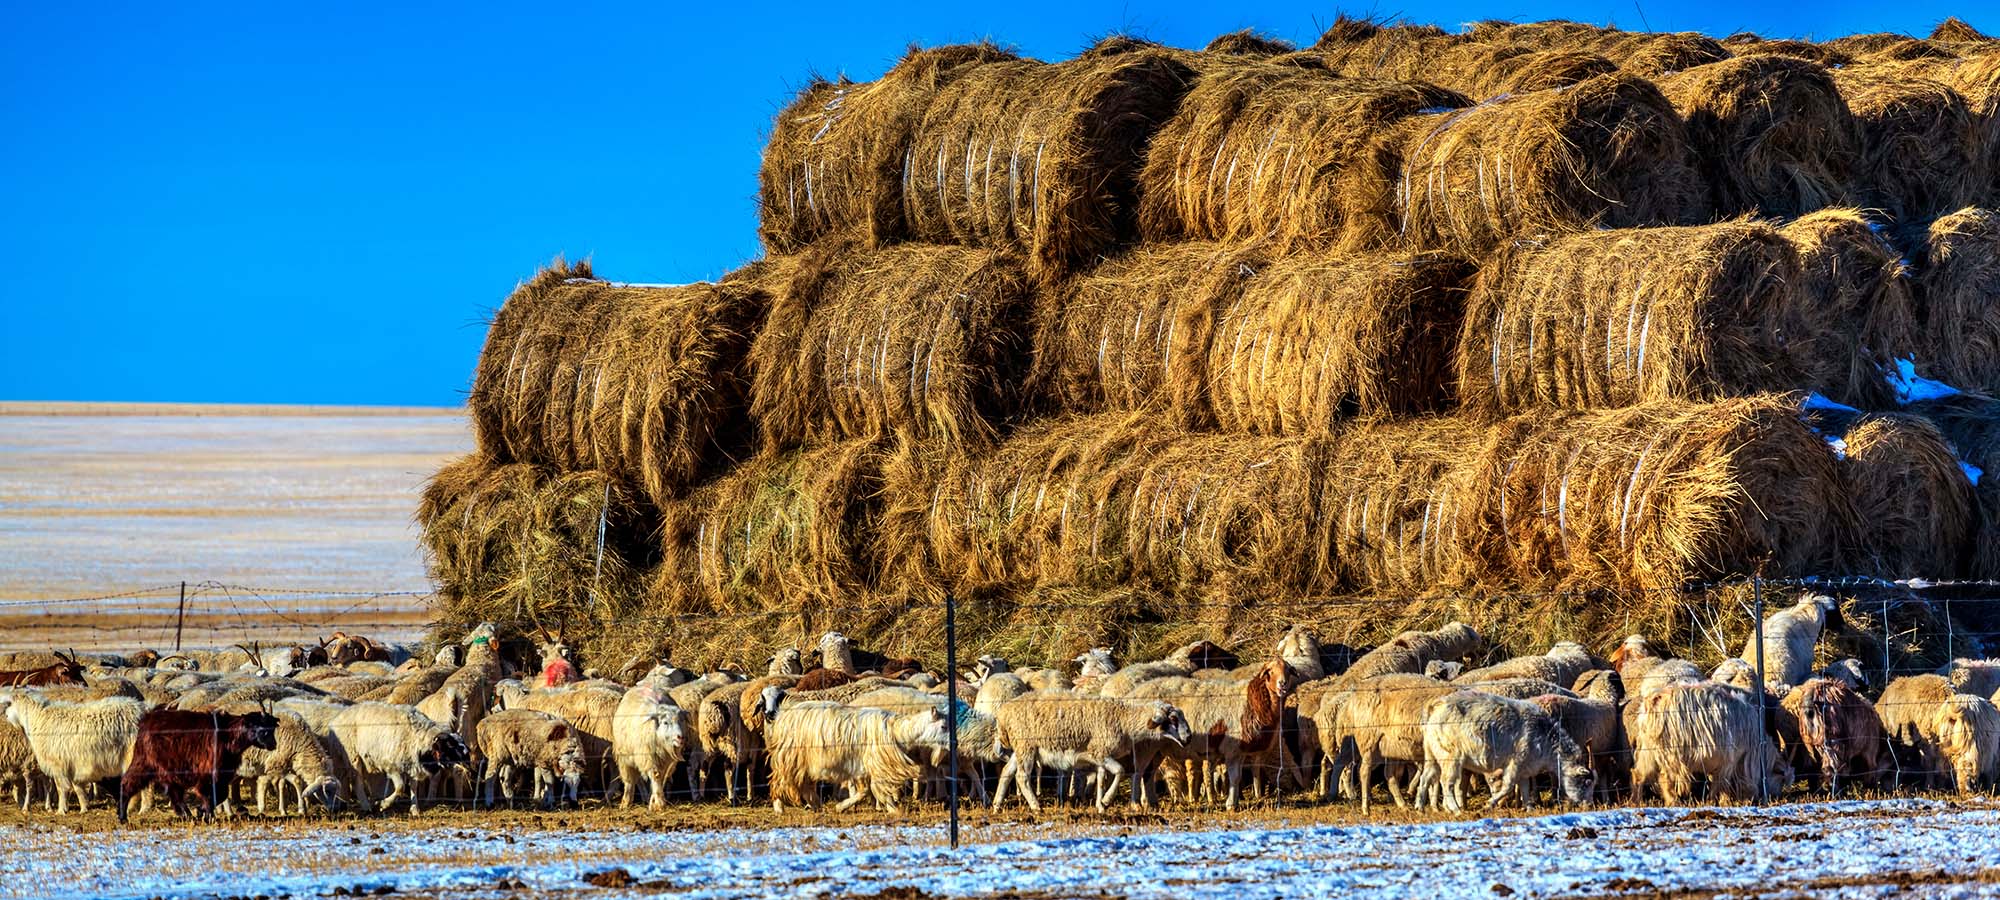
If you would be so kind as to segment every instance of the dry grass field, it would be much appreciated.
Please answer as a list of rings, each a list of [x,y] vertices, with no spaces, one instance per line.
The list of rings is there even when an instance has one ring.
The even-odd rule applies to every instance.
[[[472,443],[459,409],[0,403],[0,649],[66,646],[112,650],[170,643],[181,581],[191,586],[186,642],[192,647],[245,639],[289,639],[347,624],[408,636],[428,617],[416,595],[429,589],[411,518],[422,482],[444,460]],[[52,602],[144,591],[143,596],[85,602]]]

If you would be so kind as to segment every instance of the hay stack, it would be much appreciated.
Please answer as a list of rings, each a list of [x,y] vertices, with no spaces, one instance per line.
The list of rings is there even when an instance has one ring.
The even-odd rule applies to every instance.
[[[1968,23],[1952,15],[1937,25],[1928,37],[1929,41],[1935,44],[1952,45],[1989,45],[1995,43],[1996,39],[1980,31]]]
[[[747,381],[742,370],[751,328],[768,301],[759,279],[750,276],[672,287],[624,285],[595,279],[588,263],[569,265],[559,260],[513,293],[494,319],[478,362],[468,404],[478,446],[497,462],[525,462],[574,469],[595,469],[638,486],[656,503],[676,495],[715,457],[727,455],[745,440],[738,429]]]
[[[1037,334],[1033,393],[1054,409],[1080,413],[1120,410],[1170,410],[1175,422],[1187,427],[1202,427],[1210,423],[1205,392],[1208,349],[1217,311],[1229,308],[1246,282],[1262,267],[1262,255],[1210,242],[1138,245],[1066,284],[1057,302],[1047,304]]]
[[[1881,371],[1895,359],[1912,355],[1917,338],[1915,305],[1901,255],[1882,234],[1881,227],[1858,209],[1826,209],[1803,216],[1781,227],[1779,232],[1798,249],[1802,264],[1802,290],[1809,301],[1798,310],[1811,322],[1802,331],[1836,335],[1825,348],[1840,351],[1820,354],[1807,361],[1815,373],[1809,380],[1841,403],[1868,408],[1883,408],[1895,402]]]
[[[1853,63],[1853,58],[1847,54],[1830,49],[1824,45],[1802,40],[1764,40],[1753,35],[1747,36],[1733,35],[1722,43],[1738,57],[1771,56],[1798,59],[1813,62],[1829,68],[1844,67]]]
[[[1147,240],[1195,239],[1269,243],[1282,251],[1332,248],[1352,219],[1375,211],[1350,183],[1373,161],[1381,128],[1421,112],[1467,105],[1463,96],[1427,85],[1335,76],[1313,68],[1275,63],[1216,70],[1202,77],[1154,141],[1141,174],[1140,231]]]
[[[1973,486],[1959,465],[1959,457],[1936,426],[1921,417],[1904,415],[1864,415],[1844,434],[1846,483],[1861,525],[1855,569],[1887,578],[1951,579],[1959,575],[1975,529],[1977,510]]]
[[[754,378],[750,407],[768,450],[894,433],[975,447],[987,444],[1019,409],[1033,296],[1019,259],[1003,251],[909,243],[872,253],[833,246],[802,256],[794,264],[799,271],[775,297],[769,319],[751,349]]]
[[[915,130],[937,90],[976,64],[1017,58],[989,43],[913,49],[878,80],[865,83],[813,79],[776,118],[759,174],[760,237],[769,253],[792,253],[827,235],[852,235],[875,247],[899,240],[905,233],[902,192],[905,164]]]
[[[441,620],[463,626],[487,620],[521,627],[571,625],[568,633],[584,638],[632,610],[642,594],[642,573],[655,556],[647,547],[656,522],[633,490],[618,480],[595,471],[560,473],[531,465],[499,463],[473,453],[445,465],[427,481],[416,514],[433,582],[437,585]],[[605,540],[601,566],[597,550],[601,515]]]
[[[1977,525],[1967,560],[1968,577],[1983,579],[2000,579],[2000,402],[1975,395],[1960,395],[1911,405],[1911,409],[1938,427],[1962,460],[1978,471],[1979,475],[1973,486],[1977,516]]]
[[[2000,212],[1969,207],[1933,221],[1925,234],[1921,251],[1917,255],[1913,285],[1923,321],[1923,331],[1933,343],[1931,358],[1916,361],[1935,370],[1937,377],[1960,389],[1990,394],[2000,390]]]
[[[1319,445],[1298,439],[1174,432],[1147,415],[1112,414],[1056,419],[1018,431],[989,456],[953,459],[938,478],[889,486],[891,495],[929,491],[927,565],[948,583],[964,589],[984,585],[1031,584],[1089,587],[1140,586],[1183,597],[1201,589],[1307,590],[1325,582],[1327,566],[1313,487]]]
[[[663,510],[661,573],[665,574],[654,587],[654,605],[671,615],[763,613],[776,601],[790,610],[834,607],[872,585],[876,574],[872,542],[887,448],[878,440],[859,440],[757,458],[742,464]]]
[[[1194,75],[1174,51],[1141,48],[1050,65],[1027,60],[979,64],[960,74],[937,93],[916,132],[904,172],[904,209],[913,240],[1020,248],[1037,280],[1048,286],[1133,233],[1137,169],[1153,133],[1171,117]]]
[[[1422,593],[1467,588],[1492,581],[1471,555],[1484,502],[1478,491],[1481,448],[1487,441],[1487,431],[1469,420],[1444,418],[1362,424],[1345,429],[1329,441],[1320,505],[1331,524],[1331,551],[1341,587],[1357,592]]]
[[[1523,243],[1507,248],[1485,267],[1471,294],[1457,357],[1460,399],[1468,409],[1487,413],[1541,406],[1576,408],[1623,406],[1659,399],[1706,399],[1793,388],[1806,382],[1807,361],[1852,350],[1825,341],[1834,335],[1798,333],[1799,311],[1812,301],[1803,293],[1799,254],[1774,228],[1754,221],[1733,221],[1714,225],[1588,232],[1555,238],[1540,246]]]
[[[1465,292],[1475,269],[1470,262],[1443,254],[1375,253],[1328,258],[1311,255],[1290,256],[1261,270],[1234,301],[1186,332],[1208,331],[1206,391],[1215,421],[1222,430],[1267,434],[1328,434],[1340,420],[1355,416],[1394,416],[1438,412],[1449,407],[1455,394],[1453,356],[1465,308]]]
[[[1713,209],[1724,215],[1752,212],[1790,218],[1825,207],[1851,204],[1854,173],[1861,154],[1861,132],[1828,71],[1817,64],[1779,56],[1754,56],[1701,66],[1662,77],[1656,82],[1682,115],[1703,175],[1713,191]]]
[[[1978,201],[1989,193],[1986,148],[1980,145],[1981,133],[1963,96],[1948,85],[1933,78],[1878,66],[1836,72],[1836,81],[1862,131],[1862,153],[1855,181],[1863,204],[1884,210],[1901,223],[1921,222]]]
[[[1627,75],[1604,75],[1564,89],[1509,97],[1468,109],[1410,118],[1401,130],[1401,165],[1398,177],[1371,200],[1400,213],[1400,234],[1375,235],[1382,242],[1399,241],[1411,247],[1478,254],[1513,236],[1687,222],[1703,216],[1709,189],[1695,170],[1683,123],[1669,102],[1651,83]]]

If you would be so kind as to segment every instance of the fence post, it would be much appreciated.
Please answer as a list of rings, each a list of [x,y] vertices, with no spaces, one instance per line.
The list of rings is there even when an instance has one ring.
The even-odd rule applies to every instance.
[[[957,688],[959,670],[957,656],[955,618],[955,594],[947,589],[945,596],[945,617],[947,669],[946,676],[948,706],[947,725],[949,759],[948,800],[948,840],[950,848],[956,850],[959,845],[959,807],[960,803],[958,723],[959,717],[959,704]]]
[[[180,583],[179,604],[175,628],[174,647],[174,652],[178,654],[182,646],[182,636],[186,607],[186,584],[184,580]]]
[[[1757,694],[1760,717],[1760,730],[1769,719],[1768,698],[1764,637],[1764,607],[1760,575],[1752,574],[1755,659],[1757,682],[1754,686]],[[1768,757],[1769,741],[1767,736],[1760,734],[1757,744],[1758,750],[1757,788],[1756,794],[1760,803],[1767,801],[1769,762]]]

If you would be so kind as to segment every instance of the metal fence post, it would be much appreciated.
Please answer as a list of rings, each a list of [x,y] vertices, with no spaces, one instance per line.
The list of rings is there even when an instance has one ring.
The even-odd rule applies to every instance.
[[[185,580],[180,585],[179,604],[175,627],[174,648],[175,653],[179,653],[182,646],[182,637],[186,608],[187,593]]]
[[[945,594],[946,655],[947,668],[946,677],[948,705],[947,726],[949,756],[948,803],[948,845],[955,850],[959,847],[959,809],[960,803],[958,723],[959,716],[958,683],[958,669],[955,620],[955,594],[948,590]]]
[[[1760,575],[1752,575],[1755,660],[1757,676],[1756,690],[1760,715],[1760,729],[1769,719],[1768,699],[1764,636],[1764,607]],[[1760,803],[1767,801],[1769,762],[1768,755],[1769,737],[1760,735],[1758,742],[1757,798]]]

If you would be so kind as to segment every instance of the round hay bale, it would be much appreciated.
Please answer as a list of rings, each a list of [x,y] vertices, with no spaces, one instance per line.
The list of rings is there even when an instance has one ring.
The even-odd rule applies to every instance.
[[[750,350],[753,372],[750,408],[768,451],[893,433],[978,447],[990,442],[1020,408],[1033,299],[1024,267],[1016,256],[1002,251],[937,245],[908,244],[871,252],[828,251],[804,256],[796,263],[801,270],[773,300],[771,316]]]
[[[522,463],[500,463],[474,453],[446,464],[427,481],[415,514],[443,621],[462,623],[490,621],[515,628],[567,625],[581,638],[629,613],[643,594],[642,573],[656,556],[647,546],[657,515],[624,482],[593,470],[563,473]],[[597,553],[601,518],[604,538],[602,557]]]
[[[1863,204],[1884,210],[1901,223],[1924,221],[1974,203],[1987,194],[1987,150],[1980,145],[1981,132],[1962,94],[1936,79],[1873,68],[1840,70],[1834,77],[1862,131],[1862,154],[1855,180]]]
[[[903,201],[904,170],[913,134],[937,90],[976,64],[1018,58],[988,43],[910,49],[903,58],[877,81],[860,83],[814,79],[776,117],[759,172],[760,237],[769,253],[793,253],[826,235],[854,235],[873,247],[891,243],[905,236]]]
[[[1457,357],[1460,400],[1470,410],[1489,413],[1543,406],[1582,408],[1621,406],[1662,399],[1710,399],[1798,387],[1815,355],[1853,351],[1836,344],[1837,335],[1786,328],[1804,320],[1797,312],[1807,304],[1798,252],[1770,225],[1740,219],[1715,225],[1585,232],[1507,247],[1485,266],[1470,295]]]
[[[1982,162],[1989,177],[1977,203],[1988,206],[2000,205],[2000,183],[1994,180],[2000,176],[2000,49],[1981,47],[1978,52],[1930,67],[1926,70],[1931,76],[1952,86],[1964,99],[1973,118],[1977,146],[1984,149]]]
[[[662,564],[652,588],[654,606],[671,615],[762,613],[778,598],[788,609],[832,608],[875,583],[874,541],[886,448],[881,441],[866,439],[759,457],[738,466],[662,510]]]
[[[1209,331],[1205,385],[1215,421],[1223,431],[1308,435],[1331,433],[1338,421],[1356,416],[1401,416],[1448,410],[1454,398],[1453,356],[1465,307],[1465,290],[1476,268],[1469,261],[1443,254],[1376,253],[1336,256],[1296,255],[1262,268],[1234,299],[1187,332]]]
[[[1933,221],[1926,231],[1920,252],[1916,254],[1913,287],[1924,324],[1923,331],[1934,343],[1930,357],[1918,361],[1935,367],[1939,378],[1960,389],[1984,393],[2000,392],[2000,211],[1968,207]]]
[[[1437,80],[1472,97],[1481,99],[1568,87],[1597,76],[1615,72],[1618,66],[1607,58],[1591,52],[1565,49],[1539,50],[1515,46],[1469,45],[1456,55],[1451,78]]]
[[[1294,52],[1297,48],[1290,42],[1263,34],[1253,29],[1245,29],[1216,37],[1203,48],[1203,53],[1256,57],[1278,56]]]
[[[1920,417],[1905,415],[1872,415],[1862,417],[1844,433],[1844,476],[1861,525],[1859,552],[1854,562],[1860,572],[1886,578],[1952,579],[1959,576],[1976,526],[1977,510],[1971,481],[1960,467],[1958,455],[1935,426]]]
[[[714,458],[735,455],[746,436],[738,433],[748,380],[742,372],[752,326],[768,302],[759,280],[743,277],[679,286],[628,285],[596,279],[587,263],[569,265],[559,261],[516,290],[496,315],[478,362],[467,406],[479,448],[496,461],[596,469],[639,486],[656,503],[676,495]]]
[[[1696,67],[1655,80],[1682,116],[1702,174],[1713,191],[1713,207],[1718,214],[1759,213],[1782,218],[1852,202],[1855,171],[1861,156],[1861,131],[1829,72],[1818,64],[1780,56],[1750,56]]]
[[[1243,286],[1261,268],[1262,256],[1208,241],[1140,245],[1112,258],[1066,284],[1056,302],[1045,304],[1037,334],[1032,393],[1054,409],[1078,413],[1149,410],[1171,411],[1176,422],[1188,428],[1209,424],[1205,395],[1207,355],[1217,310],[1228,309]]]
[[[1882,227],[1858,209],[1824,209],[1783,225],[1779,232],[1798,249],[1802,265],[1802,290],[1809,301],[1796,309],[1808,322],[1787,331],[1839,335],[1828,344],[1828,348],[1851,348],[1851,352],[1817,353],[1805,362],[1813,372],[1805,383],[1818,386],[1840,403],[1867,408],[1882,408],[1894,404],[1894,396],[1882,374],[1883,367],[1915,352],[1917,313],[1901,254],[1884,238]]]
[[[1950,16],[1936,26],[1928,37],[1929,41],[1935,44],[1971,44],[1975,45],[1996,43],[1995,38],[1987,35],[1956,16]]]
[[[1650,82],[1625,75],[1601,75],[1568,88],[1509,97],[1463,110],[1411,117],[1399,131],[1401,165],[1393,182],[1378,185],[1369,201],[1400,213],[1400,233],[1374,235],[1375,240],[1476,255],[1511,237],[1592,229],[1680,223],[1704,216],[1709,190],[1695,169],[1684,126],[1672,106]]]
[[[1424,69],[1426,60],[1434,60],[1468,43],[1464,37],[1448,35],[1433,26],[1409,26],[1400,25],[1381,28],[1354,41],[1329,40],[1325,34],[1311,49],[1322,59],[1329,70],[1350,76],[1382,78],[1392,80],[1408,80]],[[1339,26],[1327,32],[1332,35]]]
[[[1947,52],[1933,44],[1906,34],[1877,32],[1849,35],[1824,41],[1822,45],[1830,50],[1850,55],[1858,63],[1894,62],[1948,56]]]
[[[1340,586],[1362,592],[1432,592],[1493,582],[1469,554],[1483,507],[1476,490],[1479,449],[1487,442],[1487,431],[1467,419],[1443,418],[1355,424],[1328,440],[1320,505],[1330,522],[1331,555]]]
[[[1647,77],[1656,77],[1730,59],[1734,55],[1719,42],[1705,35],[1693,32],[1650,34],[1621,48],[1622,53],[1599,51],[1619,65],[1622,70]]]
[[[1913,404],[1908,408],[1939,428],[1962,461],[1971,467],[1965,471],[1972,484],[1976,504],[1977,524],[1967,559],[1967,575],[1975,579],[2000,580],[2000,402],[1977,395],[1958,395]]]
[[[1764,40],[1760,39],[1732,42],[1733,36],[1722,43],[1738,57],[1773,56],[1805,60],[1830,68],[1837,68],[1851,65],[1854,60],[1850,55],[1829,48],[1824,45],[1801,40]]]
[[[1476,29],[1473,34],[1476,38],[1489,43],[1507,43],[1549,49],[1566,49],[1589,48],[1609,35],[1621,34],[1614,29],[1567,20],[1546,20],[1526,23],[1487,23],[1489,27]]]
[[[1049,286],[1133,233],[1137,170],[1153,133],[1171,117],[1194,75],[1173,50],[1140,49],[1050,65],[1029,60],[983,63],[961,73],[936,94],[917,130],[903,170],[905,213],[912,239],[925,241],[1020,248],[1036,281]]]
[[[1148,242],[1183,238],[1267,243],[1281,250],[1332,247],[1353,217],[1374,211],[1352,203],[1367,196],[1349,186],[1357,171],[1372,164],[1379,130],[1389,123],[1425,112],[1464,106],[1468,101],[1456,93],[1427,85],[1343,77],[1293,65],[1269,64],[1214,71],[1201,78],[1157,136],[1140,175],[1139,231]]]

